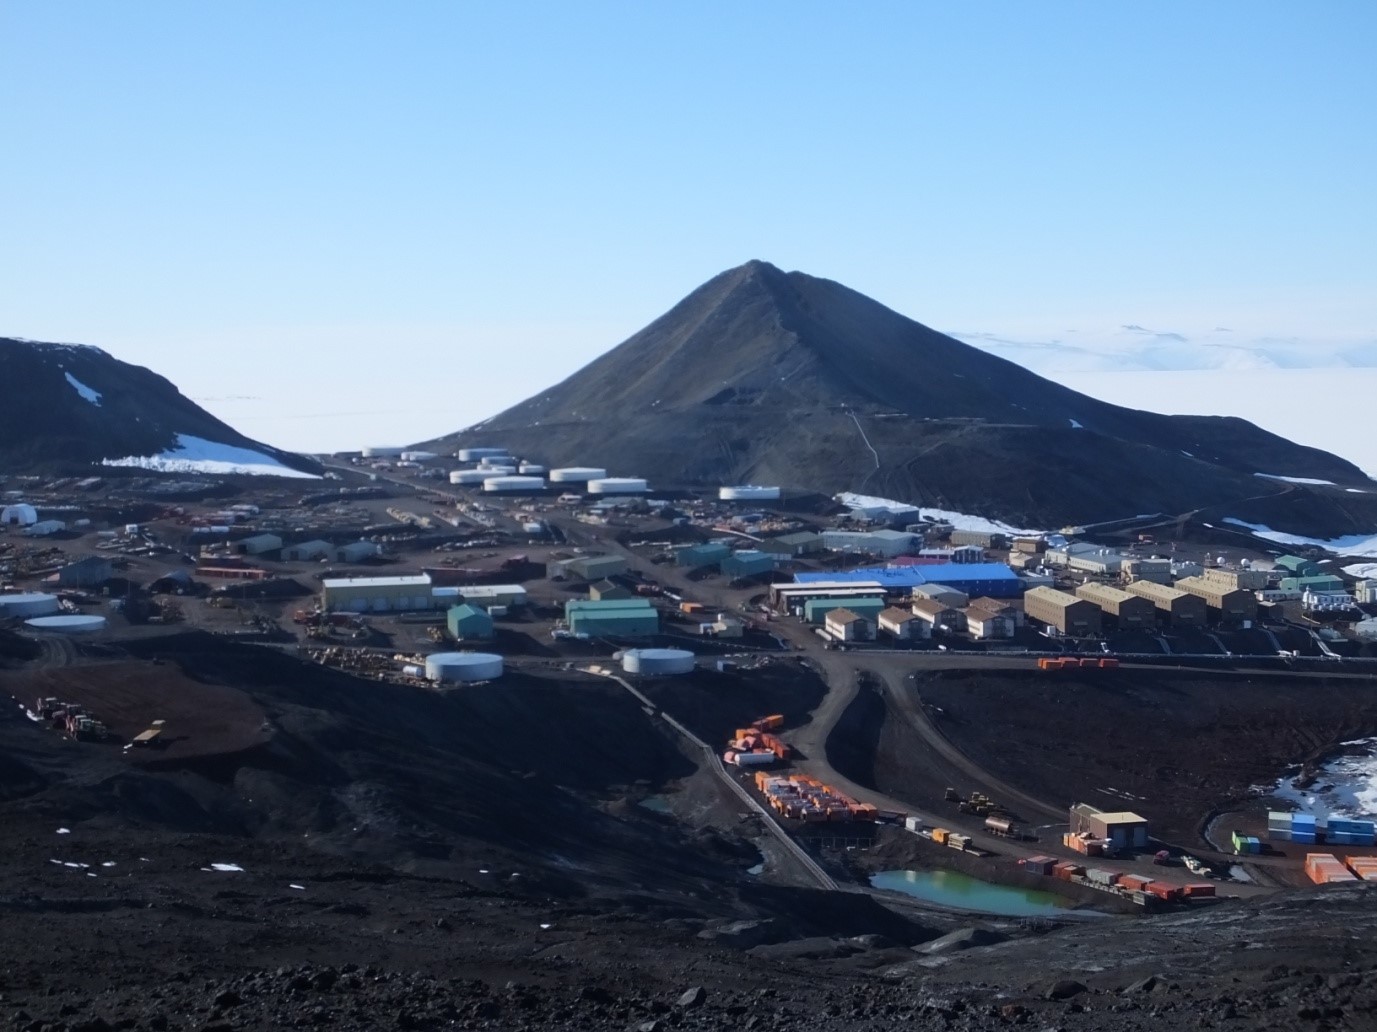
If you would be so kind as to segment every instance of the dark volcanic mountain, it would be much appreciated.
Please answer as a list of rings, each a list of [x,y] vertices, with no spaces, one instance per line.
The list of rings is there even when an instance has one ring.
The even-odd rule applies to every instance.
[[[1228,505],[1228,514],[1329,535],[1371,530],[1377,511],[1357,513],[1335,492],[1311,492],[1255,473],[1371,485],[1357,466],[1329,453],[1295,444],[1238,418],[1159,415],[1110,405],[1066,388],[915,322],[840,284],[754,261],[716,276],[640,332],[561,383],[485,422],[434,443],[445,448],[494,444],[556,464],[591,463],[664,486],[756,482],[837,492],[855,490],[925,505],[996,515],[1024,525],[1050,525]]]
[[[171,382],[147,369],[125,363],[94,347],[0,338],[0,463],[10,469],[50,468],[73,472],[106,459],[156,455],[176,449],[185,437],[261,454],[265,464],[275,461],[300,472],[319,473],[319,466],[309,458],[273,448],[247,438],[182,395]]]

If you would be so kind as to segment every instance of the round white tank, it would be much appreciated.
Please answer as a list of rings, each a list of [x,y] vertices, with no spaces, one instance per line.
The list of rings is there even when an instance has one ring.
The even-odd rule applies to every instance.
[[[426,461],[434,459],[438,457],[434,452],[418,450],[401,451],[400,458],[406,461]]]
[[[454,485],[474,485],[481,484],[493,474],[485,470],[454,470],[449,473],[449,482]]]
[[[506,448],[477,447],[461,449],[455,455],[460,461],[469,462],[476,462],[484,458],[499,457],[505,457],[509,454]]]
[[[584,483],[608,476],[605,469],[589,467],[568,467],[553,469],[549,472],[549,479],[555,483]]]
[[[465,683],[492,680],[501,676],[503,672],[503,659],[501,655],[486,653],[450,652],[434,654],[426,658],[425,675],[428,680],[443,683]]]
[[[587,489],[590,494],[638,494],[645,493],[649,490],[647,480],[640,478],[603,478],[590,480],[587,485]]]
[[[781,488],[776,486],[739,485],[741,486],[722,486],[719,490],[719,499],[724,501],[731,500],[778,500],[781,496]]]
[[[106,628],[106,618],[98,615],[57,615],[32,618],[26,621],[26,626],[39,631],[68,634],[82,634],[98,632]]]
[[[684,674],[694,671],[695,657],[691,651],[678,649],[652,648],[650,649],[629,649],[622,654],[622,667],[625,672],[650,676],[662,676]]]
[[[532,476],[518,476],[506,475],[491,477],[483,481],[483,491],[493,493],[503,492],[510,493],[527,493],[544,490],[545,486],[544,478]]]
[[[547,471],[544,466],[539,464],[527,462],[521,462],[518,468],[518,472],[523,475],[532,475],[543,474]]]
[[[480,463],[477,468],[491,476],[502,476],[516,473],[516,466],[487,461]]]
[[[362,449],[362,457],[378,458],[383,457],[400,458],[403,453],[403,448],[399,446],[369,446]]]
[[[17,594],[0,595],[0,616],[17,617],[40,617],[58,613],[61,609],[57,596],[41,593],[20,593]]]

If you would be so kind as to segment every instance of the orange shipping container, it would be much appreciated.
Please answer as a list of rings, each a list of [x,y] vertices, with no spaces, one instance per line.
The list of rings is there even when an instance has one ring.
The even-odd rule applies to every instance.
[[[1124,874],[1119,881],[1119,885],[1126,890],[1131,891],[1140,891],[1152,883],[1152,879],[1145,878],[1131,874]]]
[[[1208,897],[1212,897],[1216,895],[1216,885],[1209,883],[1191,883],[1182,887],[1183,894],[1189,898]]]
[[[949,834],[949,830],[942,828],[934,828],[932,832],[932,837],[934,841],[940,844],[945,843]]]

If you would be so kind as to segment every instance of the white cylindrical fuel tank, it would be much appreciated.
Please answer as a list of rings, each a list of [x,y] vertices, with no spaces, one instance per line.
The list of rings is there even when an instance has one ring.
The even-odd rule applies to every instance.
[[[695,667],[695,657],[692,652],[680,649],[652,648],[650,649],[631,649],[624,652],[621,657],[622,667],[625,672],[651,676],[663,676],[690,673]]]
[[[435,653],[426,659],[425,674],[427,679],[440,683],[467,683],[497,679],[503,672],[503,657],[496,654],[472,652]]]
[[[508,456],[508,451],[504,448],[482,447],[460,449],[455,455],[461,462],[475,462],[487,458]]]
[[[17,594],[0,595],[0,616],[25,618],[45,616],[58,613],[60,609],[60,603],[56,596],[44,593],[21,593]]]
[[[584,483],[607,476],[607,471],[601,468],[587,467],[567,467],[552,469],[549,473],[549,480],[554,483]]]
[[[483,491],[493,493],[528,493],[542,490],[546,487],[543,477],[533,476],[524,476],[504,475],[490,477],[483,482]]]
[[[518,472],[523,475],[536,475],[543,474],[547,471],[544,466],[539,464],[527,462],[521,462],[518,468]]]
[[[480,463],[477,467],[479,471],[484,471],[490,476],[498,476],[514,474],[516,471],[516,466],[503,464],[496,462],[485,461]]]
[[[587,489],[590,494],[610,495],[615,494],[640,494],[648,492],[648,484],[645,479],[639,478],[613,477],[615,478],[603,478],[590,480],[587,485]]]
[[[741,486],[722,486],[719,490],[719,500],[740,500],[744,501],[769,500],[778,500],[781,496],[781,488],[776,486],[739,485]]]
[[[367,446],[362,449],[362,456],[376,458],[383,457],[400,458],[403,453],[403,448],[399,446]]]
[[[426,461],[437,458],[437,454],[433,452],[420,450],[407,450],[400,453],[400,458],[406,461],[415,461],[417,462]]]
[[[455,470],[450,472],[449,480],[452,485],[479,485],[494,474],[485,470],[472,469],[474,470]]]
[[[98,615],[81,615],[75,614],[37,617],[26,620],[26,626],[38,631],[68,634],[85,634],[98,632],[106,628],[106,618]]]

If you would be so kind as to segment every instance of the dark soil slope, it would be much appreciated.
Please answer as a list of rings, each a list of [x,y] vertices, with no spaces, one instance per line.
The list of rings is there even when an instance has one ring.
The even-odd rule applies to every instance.
[[[1275,495],[1289,487],[1252,476],[1262,473],[1366,484],[1359,469],[1335,455],[1296,445],[1237,418],[1156,415],[1110,405],[1073,391],[917,323],[840,284],[753,261],[710,280],[649,326],[563,382],[487,421],[434,443],[446,447],[498,444],[557,464],[591,463],[666,485],[755,481],[834,491],[859,490],[917,503],[995,514],[1026,525],[1049,525],[1235,503],[1240,518],[1250,513],[1246,498]],[[1371,529],[1377,513],[1354,513],[1341,496],[1323,495],[1307,529],[1328,535]]]
[[[149,370],[120,361],[95,347],[0,338],[0,462],[10,469],[53,468],[74,472],[105,459],[153,455],[176,447],[178,434],[257,451],[291,468],[311,473],[320,472],[315,461],[253,441],[219,420],[180,393],[170,381]],[[99,396],[98,404],[84,397],[68,376]]]

